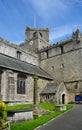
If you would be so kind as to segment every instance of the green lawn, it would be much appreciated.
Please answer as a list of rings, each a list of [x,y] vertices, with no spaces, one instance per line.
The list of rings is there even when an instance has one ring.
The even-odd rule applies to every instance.
[[[11,130],[32,130],[37,127],[45,123],[53,118],[54,118],[61,114],[65,112],[66,111],[61,112],[57,111],[54,109],[54,105],[52,104],[41,103],[39,106],[43,109],[46,109],[52,111],[52,114],[41,116],[43,117],[38,117],[38,118],[33,120],[21,122],[22,123],[11,124]],[[8,110],[13,108],[13,109],[17,108],[18,109],[19,108],[20,110],[20,106],[22,106],[23,109],[25,109],[29,107],[31,107],[31,105],[27,105],[25,104],[23,108],[23,105],[19,105],[15,106],[15,108],[11,107],[11,106],[7,108]],[[74,107],[71,105],[67,105],[67,110],[71,109],[72,108]]]
[[[32,104],[18,104],[20,105],[8,106],[7,105],[7,110],[21,110],[32,109]]]
[[[33,105],[31,104],[20,104],[18,105],[10,106],[6,106],[6,110],[31,110]],[[8,117],[7,116],[7,112],[5,110],[4,114],[4,118]]]

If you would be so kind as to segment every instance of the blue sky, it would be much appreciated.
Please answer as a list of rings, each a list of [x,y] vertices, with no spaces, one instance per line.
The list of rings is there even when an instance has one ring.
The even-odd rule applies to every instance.
[[[18,44],[24,41],[25,37],[25,29],[26,25],[31,26],[29,27],[34,28],[35,26],[34,18],[36,18],[36,27],[38,28],[42,28],[49,27],[50,31],[50,42],[53,43],[71,36],[72,32],[76,30],[77,26],[79,28],[82,33],[82,0],[0,0],[0,37],[4,38],[4,39],[14,43],[16,43]]]

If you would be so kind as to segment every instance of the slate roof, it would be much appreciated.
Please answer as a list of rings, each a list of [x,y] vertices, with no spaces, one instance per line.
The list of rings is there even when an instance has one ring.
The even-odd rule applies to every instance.
[[[7,69],[13,70],[19,72],[21,72],[32,75],[36,73],[39,77],[41,77],[52,80],[53,78],[45,71],[39,67],[35,65],[25,62],[22,61],[12,57],[5,55],[0,53],[0,67]]]
[[[57,92],[57,89],[60,83],[47,83],[47,84],[43,90],[42,90],[40,94],[53,94]]]

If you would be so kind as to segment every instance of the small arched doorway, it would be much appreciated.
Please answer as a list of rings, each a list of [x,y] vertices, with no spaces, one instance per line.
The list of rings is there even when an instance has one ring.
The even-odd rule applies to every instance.
[[[65,104],[65,94],[62,94],[62,104]]]

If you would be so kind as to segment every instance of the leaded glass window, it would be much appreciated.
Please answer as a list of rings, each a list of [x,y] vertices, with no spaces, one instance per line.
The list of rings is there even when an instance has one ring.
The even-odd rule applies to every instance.
[[[26,85],[25,80],[26,82],[26,75],[20,74],[18,74],[17,79],[17,94],[25,94],[25,89]]]

